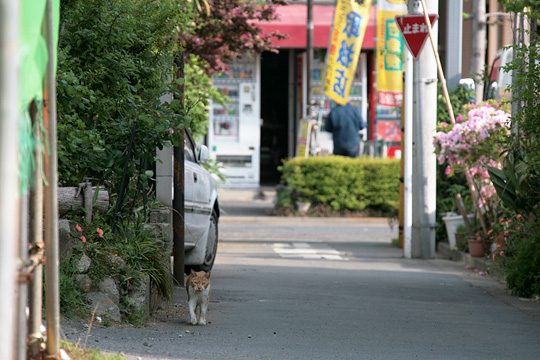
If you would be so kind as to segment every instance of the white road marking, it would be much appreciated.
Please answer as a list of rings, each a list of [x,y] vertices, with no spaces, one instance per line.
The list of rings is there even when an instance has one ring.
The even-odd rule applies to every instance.
[[[274,243],[272,246],[274,252],[283,258],[289,258],[313,260],[349,260],[344,258],[341,253],[325,244],[315,244],[316,247],[304,242],[295,242],[293,243]]]

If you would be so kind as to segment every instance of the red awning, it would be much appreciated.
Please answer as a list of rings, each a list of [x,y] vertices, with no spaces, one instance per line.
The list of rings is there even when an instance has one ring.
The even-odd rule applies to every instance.
[[[277,31],[287,36],[284,40],[273,39],[273,45],[279,48],[306,48],[307,39],[306,41],[307,8],[305,4],[296,4],[292,5],[281,5],[277,7],[278,19],[270,22],[262,22],[258,23],[264,34]],[[313,5],[313,20],[314,24],[313,37],[313,44],[314,48],[328,48],[334,12],[334,6],[322,5]],[[368,24],[362,47],[362,49],[373,49],[375,45],[376,23],[374,7],[372,7]]]

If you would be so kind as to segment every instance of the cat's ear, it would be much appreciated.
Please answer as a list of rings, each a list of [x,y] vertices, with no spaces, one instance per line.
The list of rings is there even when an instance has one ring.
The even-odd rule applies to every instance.
[[[211,274],[210,270],[209,272],[206,273],[205,276],[208,280],[209,279]]]
[[[191,269],[191,273],[192,275],[197,273],[193,270],[195,269]]]

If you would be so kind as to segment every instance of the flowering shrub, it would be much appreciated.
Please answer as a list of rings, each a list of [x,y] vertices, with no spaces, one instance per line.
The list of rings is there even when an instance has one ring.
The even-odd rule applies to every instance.
[[[438,156],[438,164],[447,164],[445,175],[450,176],[457,170],[464,171],[469,178],[473,180],[474,189],[477,193],[477,205],[482,208],[495,198],[496,192],[489,178],[488,167],[494,167],[501,168],[499,159],[505,144],[510,134],[509,126],[510,122],[510,115],[496,104],[490,103],[482,103],[480,104],[467,106],[468,111],[466,115],[459,115],[456,119],[456,124],[452,125],[445,123],[440,124],[440,131],[436,133],[434,139],[435,151]]]

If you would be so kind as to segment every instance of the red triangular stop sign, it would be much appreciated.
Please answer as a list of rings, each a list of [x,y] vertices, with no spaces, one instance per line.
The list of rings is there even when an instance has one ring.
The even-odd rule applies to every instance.
[[[417,58],[425,42],[428,35],[428,26],[426,23],[424,15],[406,15],[402,16],[396,16],[396,21],[405,40],[407,46],[414,58]],[[437,19],[438,15],[430,13],[429,18],[432,26]]]

